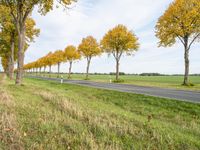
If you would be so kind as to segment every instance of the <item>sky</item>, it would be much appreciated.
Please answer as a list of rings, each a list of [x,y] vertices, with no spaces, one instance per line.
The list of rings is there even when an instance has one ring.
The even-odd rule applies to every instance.
[[[40,35],[31,45],[26,53],[25,60],[25,64],[36,60],[51,51],[62,50],[69,45],[74,44],[72,45],[78,46],[83,38],[89,35],[94,36],[99,42],[106,32],[119,24],[127,25],[128,29],[133,31],[139,39],[140,49],[132,56],[123,56],[120,63],[120,72],[133,73],[156,72],[168,74],[183,74],[184,70],[183,47],[180,42],[171,47],[163,48],[158,48],[158,40],[155,36],[155,26],[158,19],[168,7],[173,0],[99,0],[79,0],[75,5],[71,6],[69,10],[64,11],[61,7],[53,10],[44,17],[37,13],[37,9],[35,9],[32,15],[41,31]],[[101,55],[103,56],[93,58],[91,65],[90,72],[95,73],[93,72],[107,73],[115,71],[115,61],[113,57],[106,54]],[[199,51],[200,44],[196,43],[192,48],[190,52],[190,73],[200,73],[200,49]],[[82,59],[73,65],[73,72],[85,72],[86,68],[86,60]],[[68,72],[68,64],[64,63],[61,67],[62,72]],[[56,66],[52,69],[56,71],[57,67]]]

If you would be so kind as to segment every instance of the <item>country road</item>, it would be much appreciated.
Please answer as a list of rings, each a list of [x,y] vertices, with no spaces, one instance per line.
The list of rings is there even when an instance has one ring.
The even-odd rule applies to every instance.
[[[174,99],[178,100],[191,102],[196,103],[200,103],[200,92],[193,91],[179,90],[173,89],[169,89],[153,87],[148,87],[132,85],[124,84],[105,83],[97,82],[82,80],[64,80],[63,83],[74,84],[78,85],[91,87],[103,89],[113,90],[117,91],[124,92],[132,93],[141,94],[158,97]],[[30,76],[26,78],[33,78],[45,80],[56,81],[60,82],[60,79],[56,78],[37,77],[33,76]]]

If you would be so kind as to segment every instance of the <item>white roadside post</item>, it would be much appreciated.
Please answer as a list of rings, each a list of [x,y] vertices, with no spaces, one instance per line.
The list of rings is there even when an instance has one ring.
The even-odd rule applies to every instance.
[[[111,84],[112,82],[111,75],[109,75],[110,81]]]
[[[63,76],[61,76],[61,80],[60,83],[63,84]]]

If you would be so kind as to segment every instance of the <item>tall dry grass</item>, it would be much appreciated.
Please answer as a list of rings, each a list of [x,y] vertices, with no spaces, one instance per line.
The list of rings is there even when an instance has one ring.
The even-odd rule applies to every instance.
[[[152,144],[149,148],[154,148],[153,146],[153,142],[159,142],[161,141],[163,137],[162,137],[158,134],[156,132],[151,126],[150,122],[145,123],[147,124],[142,124],[136,120],[133,119],[131,120],[127,118],[123,118],[123,121],[119,116],[112,112],[108,113],[109,112],[103,113],[105,112],[98,113],[86,107],[84,107],[74,101],[56,93],[54,93],[47,91],[42,91],[34,93],[42,97],[45,101],[49,102],[61,112],[82,124],[87,128],[87,141],[92,149],[103,149],[114,150],[112,149],[118,150],[123,149],[122,143],[121,142],[123,141],[116,140],[118,141],[113,140],[112,142],[113,135],[115,137],[127,137],[127,134],[131,140],[133,137],[136,141],[140,142],[141,137],[146,138],[152,138]],[[105,135],[106,141],[104,138],[104,141],[99,141],[98,137],[97,136],[99,135]],[[168,145],[174,144],[170,137],[166,140],[168,140]],[[134,149],[134,144],[133,147]]]
[[[2,106],[2,109],[0,111],[0,141],[5,147],[10,149],[11,150],[24,150],[19,129],[17,123],[16,114],[15,116],[14,110],[15,104],[12,97],[1,87],[0,88],[0,109]],[[4,83],[5,77],[5,76],[1,78],[1,84]],[[0,147],[0,149],[4,149],[4,147]]]

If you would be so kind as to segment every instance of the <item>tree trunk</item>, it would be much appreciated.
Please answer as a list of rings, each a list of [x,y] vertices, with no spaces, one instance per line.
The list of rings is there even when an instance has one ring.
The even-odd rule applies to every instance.
[[[184,49],[184,53],[185,67],[185,72],[183,85],[184,85],[188,86],[189,84],[189,51],[188,44],[188,40],[187,36],[184,40],[185,42]]]
[[[14,34],[12,34],[11,41],[11,52],[9,58],[9,76],[10,80],[13,80],[14,76],[14,53],[15,45],[14,38]]]
[[[39,71],[40,77],[41,75],[42,68],[40,66]]]
[[[185,52],[184,56],[185,62],[185,72],[183,85],[184,85],[188,86],[189,84],[189,49],[187,48],[185,48]]]
[[[58,74],[57,78],[61,77],[60,76],[60,63],[58,63]]]
[[[119,79],[119,61],[120,60],[116,59],[116,81],[120,80]]]
[[[91,59],[92,58],[88,58],[87,61],[86,76],[86,80],[90,79],[89,78],[89,70]]]
[[[70,64],[69,68],[68,79],[72,78],[71,77],[71,73],[72,65],[72,61],[68,64]]]
[[[51,77],[51,65],[49,65],[49,77]]]
[[[25,26],[25,22],[23,20],[22,13],[24,12],[21,12],[20,16],[21,16],[20,18],[17,26],[18,30],[18,55],[17,66],[17,70],[16,83],[17,85],[21,85],[22,83],[23,74],[24,58],[25,38],[25,30],[26,32]]]
[[[44,78],[46,75],[46,65],[44,68]]]
[[[9,77],[9,63],[8,61],[7,66],[5,69],[6,76]],[[9,56],[8,57],[9,59]]]

